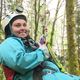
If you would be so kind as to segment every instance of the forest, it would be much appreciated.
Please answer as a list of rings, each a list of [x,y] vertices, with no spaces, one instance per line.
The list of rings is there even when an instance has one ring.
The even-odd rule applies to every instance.
[[[38,42],[39,42],[40,37],[41,35],[45,35],[47,39],[45,40],[50,43],[50,47],[52,48],[53,53],[55,53],[62,64],[66,70],[68,72],[72,74],[79,75],[80,75],[80,20],[79,22],[80,18],[80,0],[0,0],[0,44],[4,39],[4,31],[2,29],[1,21],[8,15],[15,12],[17,7],[18,8],[19,8],[23,10],[23,11],[26,15],[28,21],[28,25],[30,28],[30,34],[33,39]],[[0,65],[0,80],[5,80],[5,77],[2,69],[2,65]]]

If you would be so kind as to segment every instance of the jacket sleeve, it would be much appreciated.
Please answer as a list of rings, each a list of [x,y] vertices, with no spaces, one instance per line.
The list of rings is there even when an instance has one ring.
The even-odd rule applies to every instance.
[[[23,45],[21,40],[19,39],[13,38],[9,38],[3,42],[0,46],[0,63],[2,63],[4,65],[9,66],[7,67],[11,68],[16,71],[23,74],[26,72],[29,72],[27,71],[31,70],[41,63],[41,62],[45,60],[45,57],[43,51],[42,51],[39,49],[38,49],[35,51],[28,53],[27,54],[24,48],[24,45]]]

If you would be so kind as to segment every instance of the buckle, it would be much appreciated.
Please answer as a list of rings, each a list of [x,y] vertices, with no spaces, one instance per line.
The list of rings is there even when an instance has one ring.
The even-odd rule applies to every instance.
[[[42,72],[42,75],[52,74],[56,72],[52,70],[50,70],[48,71]]]

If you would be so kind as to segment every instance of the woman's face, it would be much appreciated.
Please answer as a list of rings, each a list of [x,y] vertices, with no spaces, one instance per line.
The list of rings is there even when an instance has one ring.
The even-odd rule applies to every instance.
[[[28,30],[29,26],[28,28],[27,23],[25,20],[21,19],[19,19],[15,20],[12,24],[12,33],[16,36],[22,38],[28,37],[26,36],[30,33],[28,33],[29,29]]]

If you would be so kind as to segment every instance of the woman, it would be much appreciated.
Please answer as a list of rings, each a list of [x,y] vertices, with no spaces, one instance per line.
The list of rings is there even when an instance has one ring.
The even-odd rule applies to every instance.
[[[74,80],[73,78],[65,74],[60,72],[59,68],[53,63],[50,60],[49,62],[49,57],[50,57],[49,53],[45,45],[43,45],[39,47],[37,43],[33,40],[32,39],[31,37],[30,39],[29,32],[29,27],[27,25],[27,20],[25,15],[21,14],[13,14],[8,16],[2,21],[3,25],[2,25],[4,32],[5,30],[5,39],[2,43],[1,45],[0,43],[0,63],[3,64],[3,69],[7,80]],[[78,79],[79,78],[75,79],[78,80]]]
[[[41,64],[44,61],[48,59],[48,56],[46,56],[46,52],[47,53],[49,52],[44,51],[41,47],[37,49],[37,45],[36,48],[34,48],[28,44],[27,38],[29,38],[29,29],[28,29],[29,27],[27,25],[27,20],[25,15],[21,14],[13,14],[8,16],[2,21],[3,25],[2,26],[5,32],[5,38],[6,38],[2,43],[0,46],[0,64],[1,62],[4,66],[4,71],[6,75],[7,80],[8,78],[8,77],[13,79],[14,77],[14,80],[33,80],[33,74],[34,68]],[[7,74],[7,68],[10,68],[8,71],[10,71],[11,68],[12,70],[14,71],[10,73],[14,74],[14,76],[11,75],[11,77]],[[36,50],[33,50],[34,49]]]

